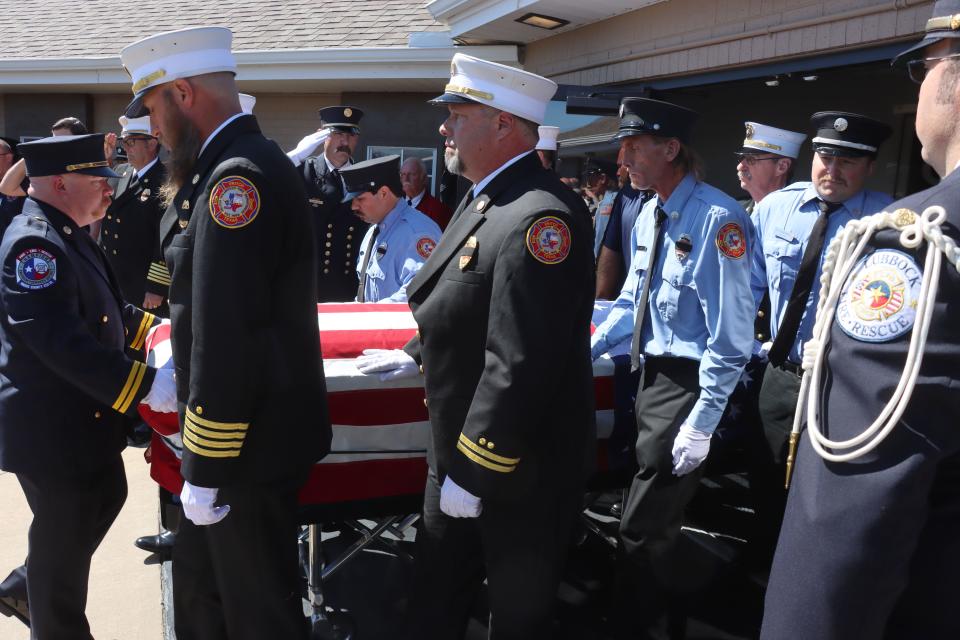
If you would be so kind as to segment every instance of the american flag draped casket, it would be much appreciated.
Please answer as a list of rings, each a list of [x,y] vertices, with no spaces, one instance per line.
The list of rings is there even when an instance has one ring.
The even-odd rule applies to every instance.
[[[424,489],[426,473],[426,449],[429,438],[429,425],[421,376],[383,383],[376,375],[363,375],[355,368],[354,359],[367,348],[399,349],[415,334],[417,326],[406,304],[329,303],[316,305],[333,434],[330,454],[316,465],[300,495],[301,504],[330,504],[419,495]],[[141,415],[155,431],[152,450],[151,477],[167,490],[179,495],[182,484],[179,468],[182,443],[176,414],[159,414],[140,404]],[[613,362],[603,357],[594,364],[598,438],[605,441],[613,427]],[[149,364],[160,368],[171,356],[169,323],[165,322],[152,330],[146,341]],[[595,325],[607,311],[599,306],[594,318]],[[602,466],[605,447],[599,446]]]

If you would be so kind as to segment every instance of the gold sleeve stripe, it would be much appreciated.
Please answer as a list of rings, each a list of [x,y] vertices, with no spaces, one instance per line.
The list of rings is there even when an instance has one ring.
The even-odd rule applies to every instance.
[[[200,417],[192,410],[187,407],[186,414],[186,418],[190,420],[196,425],[220,431],[246,431],[250,423],[243,423],[235,422],[231,423],[225,422],[219,422]]]
[[[188,415],[185,419],[185,429],[195,434],[209,438],[223,440],[235,440],[242,443],[246,436],[246,432],[242,430],[232,431],[214,431],[202,428],[192,422]]]
[[[459,442],[470,449],[475,453],[493,462],[505,465],[515,465],[520,462],[520,458],[509,458],[495,454],[487,450],[470,440],[465,434],[461,433],[459,437]]]
[[[235,458],[240,456],[240,449],[224,450],[211,450],[204,447],[193,442],[190,435],[186,433],[183,442],[184,446],[192,452],[201,456],[215,458]]]
[[[137,350],[143,346],[148,330],[152,326],[155,316],[145,311],[144,314],[134,338],[130,345],[131,348]]]
[[[223,441],[211,440],[198,435],[193,430],[185,430],[184,434],[190,438],[194,443],[205,448],[220,449],[233,449],[239,451],[242,446],[242,442],[234,441]]]
[[[111,408],[122,413],[126,412],[142,382],[147,366],[141,362],[134,361],[125,383],[120,393]]]
[[[497,464],[477,455],[463,444],[462,442],[458,442],[457,447],[468,459],[490,470],[502,473],[508,473],[515,470],[517,466],[506,466]]]
[[[171,279],[169,272],[165,266],[157,263],[151,263],[151,264],[148,270],[147,279],[161,284],[170,285]]]

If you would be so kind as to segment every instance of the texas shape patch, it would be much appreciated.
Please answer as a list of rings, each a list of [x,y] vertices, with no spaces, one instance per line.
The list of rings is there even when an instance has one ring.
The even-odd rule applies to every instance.
[[[32,248],[24,251],[16,257],[16,274],[17,284],[24,289],[31,290],[43,289],[52,286],[56,281],[56,258],[49,252],[39,248]]]
[[[535,259],[546,264],[557,264],[562,262],[569,254],[572,242],[570,229],[565,222],[554,216],[548,216],[537,219],[527,231],[526,238],[527,249]]]
[[[260,209],[261,202],[259,192],[250,180],[240,176],[230,176],[220,180],[212,189],[209,203],[210,213],[213,219],[218,225],[230,229],[236,229],[244,227],[254,220]]]

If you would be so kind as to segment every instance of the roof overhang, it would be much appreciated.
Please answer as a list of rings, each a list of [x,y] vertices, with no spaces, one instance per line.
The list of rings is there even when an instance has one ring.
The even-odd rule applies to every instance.
[[[445,22],[450,27],[451,36],[465,42],[506,42],[527,43],[576,29],[632,11],[663,2],[668,0],[436,0],[432,0],[426,7],[437,21]],[[529,13],[540,14],[568,21],[566,25],[553,30],[549,30],[520,23],[515,20]]]
[[[462,52],[489,60],[512,65],[519,64],[517,47],[513,45],[465,46],[444,46],[361,48],[344,48],[234,51],[238,66],[238,81],[242,87],[265,91],[328,92],[361,91],[411,92],[441,90],[450,73],[450,62],[455,52]],[[0,84],[5,92],[58,92],[113,93],[130,91],[130,78],[122,67],[118,56],[82,58],[0,59]]]

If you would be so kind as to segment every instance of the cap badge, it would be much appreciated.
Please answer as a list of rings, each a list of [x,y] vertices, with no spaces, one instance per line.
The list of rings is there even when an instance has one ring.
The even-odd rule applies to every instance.
[[[343,114],[345,118],[350,118],[353,114],[353,112],[351,108],[346,108],[343,110]]]
[[[751,139],[754,137],[755,133],[754,126],[753,128],[752,124],[747,123],[745,127],[746,137],[746,138]]]
[[[952,31],[960,30],[960,14],[956,14],[951,17],[950,27]]]
[[[845,131],[848,127],[848,121],[844,118],[841,117],[836,119],[833,126],[837,132],[841,132]]]
[[[542,263],[550,265],[562,263],[569,254],[572,242],[570,229],[565,222],[556,217],[548,216],[539,219],[532,224],[527,233],[527,249],[535,259]]]

